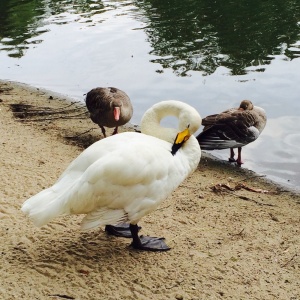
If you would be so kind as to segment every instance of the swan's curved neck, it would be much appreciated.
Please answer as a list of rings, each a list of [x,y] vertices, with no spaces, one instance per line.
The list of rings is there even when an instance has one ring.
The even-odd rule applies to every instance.
[[[184,112],[181,105],[174,101],[163,101],[154,106],[148,110],[147,110],[142,119],[141,124],[141,132],[148,135],[154,136],[163,140],[173,143],[176,136],[179,130],[183,130],[189,124],[182,125],[180,121],[182,120],[182,115]],[[174,116],[179,119],[179,123],[178,130],[174,128],[167,128],[160,125],[161,120],[168,116]],[[183,126],[184,128],[179,128]]]

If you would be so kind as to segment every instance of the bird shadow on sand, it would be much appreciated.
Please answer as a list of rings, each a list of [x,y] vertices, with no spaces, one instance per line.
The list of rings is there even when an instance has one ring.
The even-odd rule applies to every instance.
[[[127,257],[131,257],[142,253],[130,247],[131,239],[119,238],[107,235],[103,230],[98,230],[86,232],[73,232],[69,230],[59,233],[55,235],[45,234],[45,232],[41,232],[33,237],[24,240],[15,245],[10,253],[6,253],[6,260],[14,265],[22,264],[23,265],[28,265],[29,268],[57,268],[59,269],[64,266],[87,266],[95,264],[107,264],[109,261],[119,263],[117,262]]]

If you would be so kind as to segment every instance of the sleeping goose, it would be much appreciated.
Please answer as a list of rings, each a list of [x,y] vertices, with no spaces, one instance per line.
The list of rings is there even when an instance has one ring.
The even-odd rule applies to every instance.
[[[21,209],[33,221],[36,226],[43,226],[55,218],[64,214],[86,214],[82,221],[81,228],[85,230],[109,224],[128,223],[132,238],[132,246],[137,249],[155,251],[163,251],[171,249],[165,243],[163,238],[155,238],[138,235],[138,223],[142,217],[152,212],[181,184],[183,180],[197,168],[201,155],[199,144],[193,135],[201,125],[201,118],[195,109],[181,101],[169,100],[156,104],[145,112],[141,122],[141,133],[131,132],[120,133],[98,141],[83,151],[66,169],[54,185],[42,191],[24,202]],[[174,116],[178,118],[178,129],[161,127],[160,122],[166,116]]]
[[[90,113],[90,117],[93,122],[99,125],[105,138],[106,136],[106,132],[104,127],[114,128],[113,134],[118,133],[118,127],[127,123],[131,119],[133,112],[132,105],[128,96],[125,92],[113,87],[101,88],[103,87],[99,87],[93,89],[87,93],[85,101],[87,108]]]
[[[202,125],[204,125],[204,130],[196,137],[202,150],[226,149],[230,147],[230,155],[229,162],[235,162],[239,165],[243,164],[241,155],[242,147],[256,140],[264,128],[265,127],[267,118],[265,112],[262,108],[253,105],[251,101],[247,100],[243,100],[240,104],[239,108],[232,108],[218,114],[208,116],[202,120]],[[235,161],[235,154],[233,148],[238,148],[238,156]]]

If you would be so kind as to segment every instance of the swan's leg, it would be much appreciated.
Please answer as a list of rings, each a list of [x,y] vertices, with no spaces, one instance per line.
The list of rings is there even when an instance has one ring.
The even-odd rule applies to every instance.
[[[118,126],[116,126],[112,134],[113,135],[117,134],[118,132]]]
[[[230,155],[229,162],[235,162],[236,160],[234,158],[235,154],[233,148],[230,148]]]
[[[121,223],[117,225],[107,225],[105,226],[105,230],[107,234],[112,235],[119,237],[132,238],[132,236],[129,224],[127,223]],[[138,225],[138,232],[141,228],[140,225],[139,227]]]
[[[106,139],[106,132],[104,127],[100,125],[98,126],[100,127],[103,134]]]
[[[238,157],[236,161],[238,165],[240,165],[244,163],[242,160],[241,156],[242,148],[240,147],[238,147]]]
[[[133,242],[132,240],[131,246],[136,249],[148,251],[165,251],[170,250],[170,246],[169,248],[164,241],[164,238],[151,237],[145,236],[138,236],[138,226],[136,225],[130,224],[130,228],[132,236]]]

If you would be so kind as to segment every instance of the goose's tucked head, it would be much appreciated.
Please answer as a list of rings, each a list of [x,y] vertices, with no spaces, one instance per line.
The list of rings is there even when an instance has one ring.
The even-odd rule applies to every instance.
[[[156,104],[146,111],[142,119],[141,124],[141,132],[148,135],[151,135],[164,140],[173,144],[181,144],[186,141],[189,137],[197,131],[201,125],[201,118],[198,112],[194,108],[187,104],[183,102],[175,100],[166,100]],[[167,128],[160,125],[161,120],[168,116],[174,116],[178,118],[178,128]]]
[[[249,100],[245,100],[241,101],[239,108],[239,110],[252,110],[254,107],[251,101]]]

